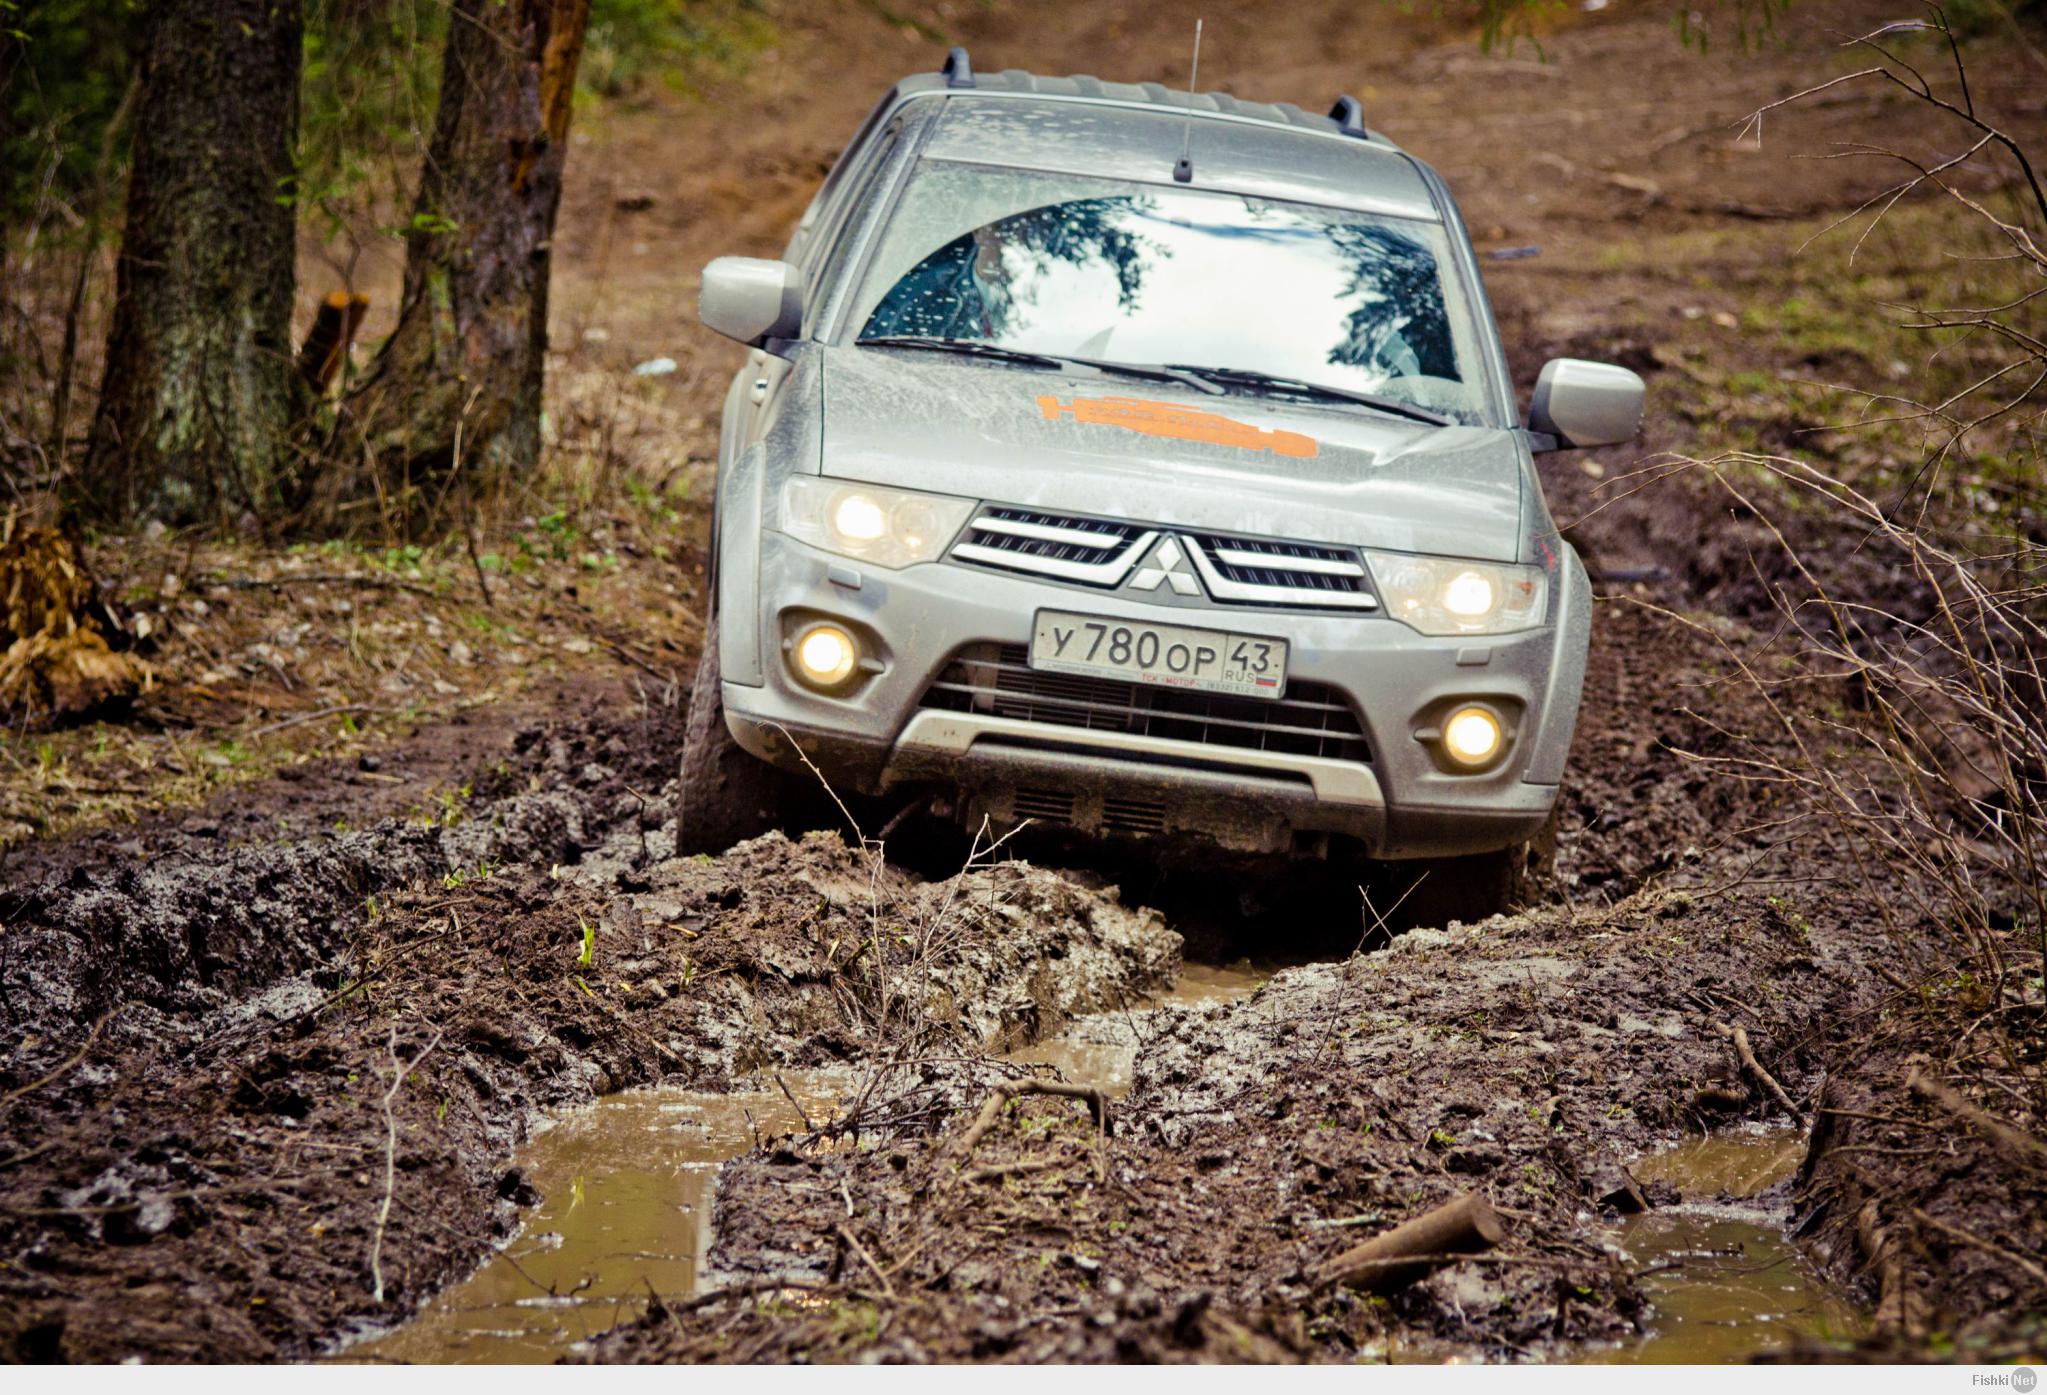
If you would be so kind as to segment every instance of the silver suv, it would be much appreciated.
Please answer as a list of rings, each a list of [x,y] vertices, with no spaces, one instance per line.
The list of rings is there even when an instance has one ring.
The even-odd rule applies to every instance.
[[[799,817],[821,776],[843,797],[913,791],[971,825],[1048,821],[1102,836],[1189,837],[1241,853],[1456,859],[1436,880],[1476,913],[1505,899],[1518,852],[1551,821],[1579,704],[1592,607],[1585,571],[1547,512],[1532,453],[1625,440],[1640,422],[1642,381],[1623,368],[1564,358],[1542,369],[1524,429],[1468,235],[1438,174],[1365,125],[1347,96],[1329,114],[1082,77],[976,74],[958,49],[940,73],[904,79],[875,108],[810,205],[782,261],[720,257],[702,275],[702,321],[754,350],[726,397],[716,492],[710,629],[691,699],[680,816],[685,847],[715,849]]]

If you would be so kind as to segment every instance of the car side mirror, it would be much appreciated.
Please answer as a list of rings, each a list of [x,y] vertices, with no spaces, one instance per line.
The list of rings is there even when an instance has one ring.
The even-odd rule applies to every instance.
[[[759,348],[767,339],[796,337],[800,330],[803,310],[801,275],[797,267],[779,260],[726,256],[711,261],[703,271],[699,301],[699,318],[706,326],[734,340]]]
[[[1530,403],[1529,425],[1530,431],[1555,438],[1555,448],[1580,448],[1619,443],[1632,438],[1638,431],[1643,413],[1645,384],[1635,372],[1616,365],[1562,357],[1545,364],[1538,377]]]

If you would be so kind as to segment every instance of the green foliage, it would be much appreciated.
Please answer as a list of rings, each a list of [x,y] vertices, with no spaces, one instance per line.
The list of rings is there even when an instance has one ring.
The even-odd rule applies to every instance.
[[[74,206],[90,198],[111,125],[121,108],[144,29],[142,0],[0,0],[0,217],[10,227],[29,223],[45,198],[59,199]],[[115,129],[108,153],[117,169],[125,156],[126,131]]]
[[[446,0],[306,0],[297,183],[289,195],[302,206],[325,214],[329,233],[339,231],[362,202],[406,203],[434,120],[441,58],[449,8]]]

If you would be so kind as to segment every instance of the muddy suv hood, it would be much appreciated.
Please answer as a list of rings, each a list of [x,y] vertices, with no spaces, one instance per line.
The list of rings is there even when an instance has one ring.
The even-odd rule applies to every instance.
[[[928,354],[847,347],[827,350],[822,365],[822,469],[825,475],[1062,512],[1254,535],[1513,561],[1523,542],[1521,450],[1512,432],[1489,428],[1436,428],[1346,407],[1329,408],[1243,396],[1211,396],[1170,384],[1114,376],[1072,375]]]

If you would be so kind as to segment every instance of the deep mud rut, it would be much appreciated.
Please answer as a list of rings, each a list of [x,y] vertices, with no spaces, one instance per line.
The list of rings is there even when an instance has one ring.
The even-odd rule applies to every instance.
[[[1739,1025],[1814,1128],[1795,1175],[1754,1202],[1857,1302],[1877,1296],[1853,1223],[1873,1195],[1990,1235],[2047,1223],[2042,1177],[1951,1130],[1933,1159],[1890,1168],[1884,1152],[1924,1143],[1925,1124],[1887,1125],[1905,1047],[1872,1046],[1868,1028],[1902,1001],[1872,900],[1888,893],[1787,832],[1800,811],[1700,757],[1768,757],[1767,719],[1723,672],[1718,640],[1750,645],[1771,623],[1743,572],[1751,534],[1707,525],[1690,495],[1602,490],[1575,460],[1544,460],[1551,501],[1601,583],[1593,661],[1547,900],[1522,915],[1368,942],[1354,893],[1198,883],[1131,863],[1069,874],[1007,861],[940,878],[867,862],[830,835],[757,841],[716,859],[675,859],[667,823],[679,714],[593,691],[420,733],[375,773],[338,767],[249,788],[196,813],[17,851],[0,890],[0,1354],[17,1359],[270,1360],[377,1354],[374,1340],[521,1230],[542,1200],[516,1161],[543,1114],[644,1085],[729,1094],[812,1068],[851,1072],[720,1170],[707,1263],[727,1288],[686,1296],[696,1270],[660,1270],[663,1305],[583,1348],[594,1359],[1562,1359],[1611,1352],[1658,1328],[1671,1291],[1610,1206],[1627,1167],[1688,1137],[1792,1119],[1738,1063],[1720,1024]],[[1627,239],[1631,221],[1579,217],[1588,174],[1533,178],[1512,150],[1575,131],[1582,110],[1516,89],[1599,91],[1648,65],[1686,82],[1660,19],[1616,20],[1555,44],[1573,82],[1463,70],[1465,45],[1422,52],[1395,92],[1489,241]],[[741,108],[729,152],[676,174],[690,198],[656,206],[678,264],[724,250],[769,251],[872,88],[923,53],[889,42],[792,44],[774,80],[800,92],[809,71],[871,75],[845,103],[781,101],[774,141]],[[1316,1263],[1375,1229],[1464,1191],[1485,1192],[1510,1225],[1500,1251],[1379,1299],[1309,1283]],[[967,1154],[961,1136],[994,1082],[1037,1071],[1030,1044],[1101,1013],[1082,1033],[1130,1032],[1133,1064],[1106,1137],[1072,1101],[1024,1098]],[[1930,1328],[1986,1333],[1993,1348],[2040,1294],[1982,1249],[1922,1244],[1905,1259]],[[1523,371],[1554,351],[1628,358],[1600,332],[1610,294],[1596,282],[1522,280],[1492,288]],[[1232,63],[1295,95],[1338,75],[1300,63],[1341,38],[1244,22]],[[1256,993],[1222,1006],[1131,1011],[1175,980],[1184,952],[1271,967]],[[1768,197],[1771,175],[1679,132],[1662,185],[1670,195]],[[1105,51],[1132,72],[1148,9],[1106,7],[1033,66],[1087,70]],[[672,317],[678,281],[640,262],[614,286],[613,331]],[[611,225],[608,182],[571,189],[564,247]],[[614,167],[676,159],[670,127],[621,127]],[[1753,78],[1763,100],[1806,75],[1791,58]],[[1021,48],[1015,16],[994,8],[988,37]],[[468,793],[417,808],[417,781]],[[1683,445],[1672,422],[1651,419],[1649,446]],[[1647,1185],[1651,1221],[1675,1207],[1671,1190]],[[1853,205],[1859,190],[1814,185],[1813,198]],[[596,256],[563,267],[572,293]]]

